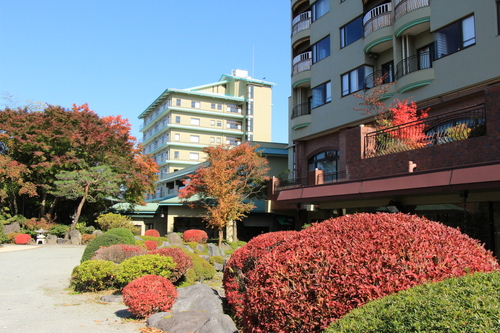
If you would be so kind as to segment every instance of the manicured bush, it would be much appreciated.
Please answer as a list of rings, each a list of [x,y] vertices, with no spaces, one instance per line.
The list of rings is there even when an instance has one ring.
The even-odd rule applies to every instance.
[[[149,229],[145,231],[145,236],[156,237],[160,237],[160,234],[158,230],[154,229]]]
[[[49,229],[49,234],[51,234],[56,236],[59,238],[63,238],[69,232],[70,226],[62,224],[56,224]]]
[[[244,294],[246,290],[247,274],[253,269],[260,258],[273,248],[285,241],[297,235],[297,231],[280,231],[278,232],[272,232],[259,235],[253,238],[245,245],[234,252],[228,261],[224,272],[223,283],[228,303],[232,308],[237,317],[241,317],[245,305]]]
[[[212,265],[216,263],[220,264],[224,264],[224,258],[221,256],[211,256],[209,259],[209,261]]]
[[[114,228],[109,230],[104,234],[112,234],[116,235],[120,237],[124,240],[124,244],[129,244],[134,245],[135,243],[135,237],[133,233],[129,229],[123,228]]]
[[[138,229],[132,222],[130,217],[119,214],[111,213],[101,214],[101,215],[97,217],[96,222],[102,231],[107,231],[114,228],[122,228],[129,229],[133,233],[137,235]]]
[[[94,256],[96,251],[103,247],[107,247],[116,244],[123,244],[124,242],[122,238],[116,235],[110,234],[104,234],[97,237],[88,243],[86,247],[82,256],[81,262],[89,260]]]
[[[149,251],[155,250],[157,247],[157,242],[150,240],[148,240],[144,242],[144,244]]]
[[[185,231],[183,234],[183,238],[184,242],[195,242],[203,244],[207,243],[208,237],[207,233],[205,231],[196,229],[192,229]]]
[[[177,291],[171,281],[163,277],[155,275],[145,275],[134,280],[127,285],[123,290],[123,302],[129,309],[132,314],[139,318],[146,318],[155,313],[168,311],[174,303],[175,299],[178,295]]]
[[[32,240],[31,236],[27,234],[18,234],[15,239],[15,244],[22,245],[29,244]]]
[[[500,299],[497,294],[500,289],[500,273],[495,271],[490,273],[476,273],[457,278],[450,278],[440,282],[421,285],[388,296],[368,303],[350,312],[342,318],[334,322],[325,332],[330,333],[380,333],[441,332],[476,332],[489,333],[500,332]]]
[[[191,285],[198,281],[208,280],[213,279],[216,273],[215,269],[209,262],[198,255],[187,250],[182,248],[181,250],[190,257],[193,263],[192,268],[194,272],[190,272],[186,274],[185,279],[182,284],[183,287]]]
[[[13,233],[9,233],[5,236],[7,236],[7,242],[10,243],[15,243],[15,240],[17,236],[21,234],[22,233],[15,232]]]
[[[116,271],[116,264],[110,261],[102,260],[89,260],[82,263],[74,268],[71,277],[71,285],[76,291],[87,292],[92,292],[104,290],[111,288],[114,286]]]
[[[82,234],[82,243],[83,245],[87,245],[89,242],[96,238],[96,235],[90,234]]]
[[[96,251],[94,256],[91,258],[94,260],[106,260],[111,261],[118,264],[129,258],[136,256],[142,255],[146,254],[147,250],[139,246],[126,244],[117,244],[106,247],[102,247]]]
[[[416,216],[401,214],[370,214],[365,213],[346,216],[317,223],[277,246],[259,259],[255,268],[248,272],[247,279],[242,324],[246,332],[318,332],[328,327],[331,322],[369,301],[427,282],[435,282],[451,277],[479,271],[487,272],[497,270],[499,266],[492,254],[476,241],[454,229]]]
[[[148,252],[148,254],[159,254],[164,256],[171,257],[177,265],[173,271],[170,279],[173,283],[177,282],[186,272],[193,264],[193,262],[190,257],[186,254],[179,248],[161,248]]]
[[[174,260],[170,257],[163,256],[158,254],[145,254],[147,255],[136,256],[125,260],[118,266],[116,278],[119,287],[123,287],[135,279],[145,275],[156,275],[164,277],[168,279],[171,275],[176,266]]]
[[[141,241],[147,241],[149,240],[154,241],[156,242],[158,247],[161,246],[162,246],[163,242],[168,241],[166,237],[159,237],[145,236],[141,236],[139,237],[143,240]]]

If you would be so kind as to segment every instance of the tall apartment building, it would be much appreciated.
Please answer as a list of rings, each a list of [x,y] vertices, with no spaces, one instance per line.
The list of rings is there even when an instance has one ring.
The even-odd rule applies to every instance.
[[[291,50],[292,58],[289,109],[290,167],[294,177],[279,186],[278,204],[296,206],[297,223],[306,223],[356,211],[399,211],[420,214],[462,229],[481,240],[498,253],[500,241],[495,239],[500,228],[500,2],[494,0],[291,0]],[[362,101],[356,94],[365,95],[383,86],[388,89],[378,98],[388,103],[395,99],[416,101],[419,109],[429,109],[426,120],[377,131],[373,124],[374,118],[356,110]]]
[[[248,76],[248,72],[243,70],[233,70],[231,75],[222,75],[218,82],[186,89],[167,89],[138,117],[144,120],[141,129],[143,136],[142,144],[145,148],[145,153],[152,154],[160,169],[156,193],[148,197],[149,201],[157,201],[172,193],[175,189],[166,180],[171,173],[196,164],[202,163],[205,159],[203,148],[212,145],[222,145],[235,146],[247,141],[258,141],[271,142],[272,89],[273,83],[254,79]]]

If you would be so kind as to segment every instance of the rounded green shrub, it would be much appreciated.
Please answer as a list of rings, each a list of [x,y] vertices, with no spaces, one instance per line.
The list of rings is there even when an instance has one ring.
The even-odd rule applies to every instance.
[[[224,264],[224,258],[221,256],[211,256],[209,259],[209,261],[212,265],[216,263],[220,264]]]
[[[63,238],[68,232],[70,228],[70,226],[62,224],[56,224],[49,229],[49,234],[55,235],[56,236],[60,238]]]
[[[104,234],[95,238],[88,243],[86,247],[82,256],[81,263],[85,261],[89,260],[94,256],[96,251],[103,247],[107,247],[116,244],[123,244],[124,240],[120,237],[116,235],[112,234]]]
[[[82,263],[74,268],[71,277],[71,285],[75,291],[88,292],[92,292],[109,289],[114,286],[116,270],[116,264],[110,261],[104,260],[89,260]]]
[[[136,245],[124,244],[116,244],[108,247],[102,247],[96,251],[94,256],[91,258],[94,260],[106,260],[111,261],[118,264],[129,258],[136,256],[143,255],[148,251],[144,248]]]
[[[135,279],[145,275],[157,275],[169,279],[176,266],[174,260],[170,257],[163,256],[159,254],[145,254],[147,255],[136,256],[125,260],[118,266],[116,280],[119,286],[123,287]]]
[[[193,263],[190,257],[184,253],[180,248],[174,248],[167,247],[165,248],[158,249],[148,252],[148,254],[158,254],[172,258],[176,264],[175,268],[170,279],[173,283],[177,282],[186,272],[191,266],[192,268]]]
[[[118,236],[122,238],[124,242],[124,244],[129,244],[134,245],[135,243],[135,237],[133,233],[129,229],[123,228],[114,228],[109,230],[104,234],[113,234]]]
[[[176,289],[170,280],[160,276],[152,275],[145,275],[134,280],[127,285],[123,290],[123,303],[129,308],[130,312],[138,318],[146,318],[155,313],[168,311],[173,305],[178,294]]]
[[[195,274],[194,276],[194,280],[190,281],[184,281],[188,283],[183,283],[183,286],[189,285],[197,281],[200,281],[213,279],[216,273],[215,269],[209,262],[198,255],[189,251],[189,250],[181,248],[181,250],[191,258],[193,264],[192,268]],[[193,277],[192,273],[190,273],[190,277]]]
[[[111,213],[102,214],[97,217],[96,221],[95,221],[102,231],[107,231],[114,228],[125,228],[131,230],[133,233],[137,231],[137,227],[132,222],[130,217],[119,214]]]
[[[368,303],[359,308],[355,309],[342,318],[335,321],[324,333],[381,333],[440,332],[474,332],[489,333],[500,332],[500,299],[498,295],[500,288],[500,273],[495,271],[490,273],[478,273],[457,278],[450,278],[440,282],[421,285],[388,296]]]
[[[241,325],[246,332],[319,332],[327,328],[332,322],[368,302],[424,283],[441,281],[447,278],[475,272],[486,272],[500,270],[496,258],[477,241],[455,229],[417,216],[404,214],[375,214],[361,213],[341,217],[314,224],[266,252],[256,263],[255,267],[246,274],[246,289],[244,293],[244,306]]]

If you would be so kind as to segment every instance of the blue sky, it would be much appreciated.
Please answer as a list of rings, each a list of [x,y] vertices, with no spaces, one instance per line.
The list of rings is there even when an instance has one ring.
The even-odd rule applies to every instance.
[[[230,74],[232,69],[245,69],[252,77],[276,83],[273,89],[273,142],[287,142],[288,98],[290,91],[290,24],[288,0],[220,0],[216,1],[196,0],[181,1],[163,0],[0,0],[0,93],[13,95],[21,106],[29,100],[70,107],[73,103],[80,104],[86,103],[101,116],[118,115],[128,118],[135,136],[139,136],[139,115],[167,88],[188,88],[217,81],[222,74]]]

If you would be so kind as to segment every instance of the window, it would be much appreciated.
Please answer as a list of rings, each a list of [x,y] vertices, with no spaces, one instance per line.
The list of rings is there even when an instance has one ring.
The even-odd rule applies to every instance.
[[[240,144],[241,144],[241,140],[233,137],[227,137],[226,139],[226,143],[227,145],[236,146]]]
[[[181,99],[176,99],[176,106],[181,106]]]
[[[198,118],[191,118],[190,124],[193,125],[199,126],[200,124],[200,119]]]
[[[226,123],[226,127],[229,129],[241,129],[241,122],[232,120],[228,120]]]
[[[418,69],[423,69],[430,68],[432,67],[431,50],[431,46],[429,45],[424,47],[417,50],[418,58]]]
[[[237,105],[229,104],[227,106],[227,111],[234,113],[241,113],[241,109],[238,108]]]
[[[218,110],[222,110],[222,104],[218,104],[217,107]]]
[[[327,37],[323,39],[317,43],[313,45],[312,49],[313,57],[313,63],[315,63],[329,56],[330,54],[330,38],[328,35]]]
[[[211,143],[215,143],[215,137],[210,137],[210,141]]]
[[[330,10],[329,5],[329,0],[317,0],[312,6],[312,19],[313,23],[315,21],[324,15]]]
[[[199,160],[199,153],[190,153],[190,160]]]
[[[221,139],[222,138],[218,137],[216,138],[216,142],[220,144],[221,143]]]
[[[331,101],[331,83],[330,81],[321,85],[314,88],[313,87],[312,94],[312,103],[311,107],[314,108],[318,107]]]
[[[200,137],[196,135],[191,135],[190,138],[190,142],[195,143],[199,143],[200,141]]]
[[[394,72],[393,65],[393,61],[390,61],[390,62],[383,64],[381,67],[382,83],[388,83],[393,82],[394,78]]]
[[[475,38],[474,17],[473,15],[451,24],[435,32],[435,57],[438,59],[461,50],[462,49],[475,44]]]
[[[176,141],[180,141],[180,133],[179,135],[178,133],[174,135],[174,140]]]
[[[174,159],[179,159],[180,155],[179,157],[179,151],[174,151]]]
[[[308,164],[308,171],[313,171],[317,169],[319,170],[323,170],[323,181],[326,182],[330,181],[330,182],[338,180],[338,176],[339,152],[335,150],[329,150],[320,153],[316,155],[309,159]]]
[[[364,65],[366,66],[361,66],[341,76],[342,96],[345,96],[365,88],[366,87],[371,87],[371,85],[365,85],[365,77],[373,73],[373,67]]]
[[[342,27],[340,29],[341,49],[352,43],[363,37],[363,16],[359,16],[359,17]]]
[[[191,107],[194,108],[200,108],[200,102],[198,101],[191,101]]]
[[[254,97],[254,86],[250,85],[248,87],[248,99],[253,99]]]
[[[176,116],[175,119],[175,123],[179,124],[181,121],[181,117],[180,116]]]
[[[215,126],[215,120],[211,120],[210,122],[211,126]]]
[[[222,121],[220,120],[217,121],[217,126],[220,127],[222,127]]]
[[[211,103],[211,109],[215,109],[216,108],[216,104],[215,103]]]

